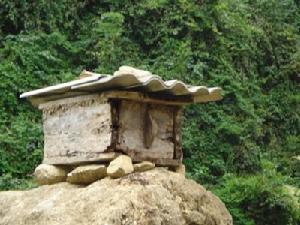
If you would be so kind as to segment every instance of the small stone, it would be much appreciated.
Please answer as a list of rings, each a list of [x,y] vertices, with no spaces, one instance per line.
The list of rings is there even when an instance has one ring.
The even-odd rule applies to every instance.
[[[147,161],[143,161],[143,162],[136,164],[132,165],[134,166],[134,171],[137,172],[141,172],[153,169],[154,167],[155,169],[155,164],[151,162]]]
[[[94,182],[105,177],[107,174],[107,170],[105,165],[93,164],[92,165],[88,165],[80,166],[76,168],[69,173],[67,177],[67,182],[75,184],[89,184]]]
[[[40,185],[46,185],[53,184],[66,181],[67,173],[68,172],[64,169],[53,165],[44,164],[40,164],[35,170],[34,175],[36,182]]]
[[[134,170],[132,163],[132,161],[130,157],[126,155],[121,155],[117,157],[117,158],[110,162],[109,166],[107,168],[107,175],[113,178],[118,178],[133,172]]]
[[[181,174],[181,175],[185,176],[185,165],[183,164],[181,164],[175,168],[175,172]]]

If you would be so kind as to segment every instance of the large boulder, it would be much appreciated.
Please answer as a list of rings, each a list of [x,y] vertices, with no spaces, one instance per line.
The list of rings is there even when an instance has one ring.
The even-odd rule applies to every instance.
[[[79,225],[83,224],[88,225],[179,225],[232,225],[232,218],[221,201],[215,196],[200,185],[193,181],[184,178],[182,175],[159,168],[140,173],[133,173],[118,179],[111,179],[107,177],[88,186],[83,186],[73,185],[65,182],[48,186],[42,186],[32,190],[26,191],[10,191],[0,192],[0,225],[39,225],[43,224],[52,225]]]
[[[108,165],[107,172],[108,176],[112,177],[113,178],[118,178],[133,172],[134,170],[131,158],[129,156],[125,155],[121,155],[117,157],[117,158],[110,162],[109,167]]]
[[[92,164],[90,165],[86,165],[80,166],[76,168],[69,173],[68,172],[67,180],[69,183],[78,184],[89,184],[106,176],[107,174],[107,170],[105,165]]]
[[[54,184],[60,182],[66,181],[67,176],[67,172],[66,169],[57,166],[45,164],[40,164],[35,170],[34,175],[36,182],[41,185],[45,185]]]

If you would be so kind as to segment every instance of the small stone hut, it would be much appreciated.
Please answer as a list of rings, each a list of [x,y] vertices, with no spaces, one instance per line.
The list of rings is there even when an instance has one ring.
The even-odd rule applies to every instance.
[[[122,65],[113,75],[106,75],[83,71],[78,80],[68,82],[24,93],[19,97],[28,99],[43,112],[44,146],[44,159],[43,163],[55,165],[68,165],[85,164],[93,162],[106,162],[110,161],[120,154],[127,154],[136,162],[147,160],[163,166],[178,166],[182,160],[181,121],[182,106],[189,104],[221,100],[221,89],[217,87],[209,88],[202,86],[191,86],[177,80],[163,81],[160,77],[149,72]]]

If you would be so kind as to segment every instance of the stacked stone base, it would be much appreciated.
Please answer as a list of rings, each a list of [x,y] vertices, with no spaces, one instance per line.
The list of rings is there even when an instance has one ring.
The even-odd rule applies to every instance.
[[[48,185],[57,183],[62,182],[68,182],[74,184],[87,185],[106,177],[115,178],[119,178],[128,174],[136,172],[142,172],[156,168],[154,163],[148,161],[144,161],[139,163],[133,164],[131,158],[126,155],[120,155],[115,159],[111,161],[108,165],[102,164],[91,164],[74,167],[63,166],[59,166],[44,164],[40,164],[35,170],[34,176],[38,184],[43,185]],[[172,171],[179,173],[185,176],[185,168],[183,164],[175,168],[171,168]]]

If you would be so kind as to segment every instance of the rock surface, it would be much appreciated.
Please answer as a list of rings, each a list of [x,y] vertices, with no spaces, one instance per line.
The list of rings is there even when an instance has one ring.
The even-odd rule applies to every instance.
[[[91,164],[93,165],[88,165],[80,166],[76,168],[69,173],[67,177],[67,182],[75,184],[89,184],[102,178],[106,176],[107,174],[107,170],[105,165]]]
[[[118,178],[133,172],[134,170],[132,163],[132,161],[130,157],[126,155],[121,155],[117,157],[117,158],[110,162],[109,166],[107,168],[107,175],[113,178]]]
[[[34,175],[36,182],[41,185],[52,184],[60,182],[66,181],[67,173],[68,172],[64,169],[56,166],[45,164],[40,164],[35,170]]]
[[[147,161],[142,161],[144,162],[138,163],[133,165],[135,173],[136,172],[142,172],[153,169],[155,168],[155,164],[151,162]]]
[[[70,184],[66,182],[48,186],[48,185],[27,191],[10,191],[0,192],[0,225],[40,225],[44,224],[51,225],[126,225],[232,225],[232,218],[221,201],[210,192],[205,190],[202,186],[193,181],[185,179],[183,176],[160,168],[155,169],[141,173],[133,173],[118,179],[105,178],[85,187]]]
[[[185,169],[185,165],[184,164],[180,164],[180,165],[176,167],[175,172],[180,174],[184,176],[185,176],[186,170]]]

